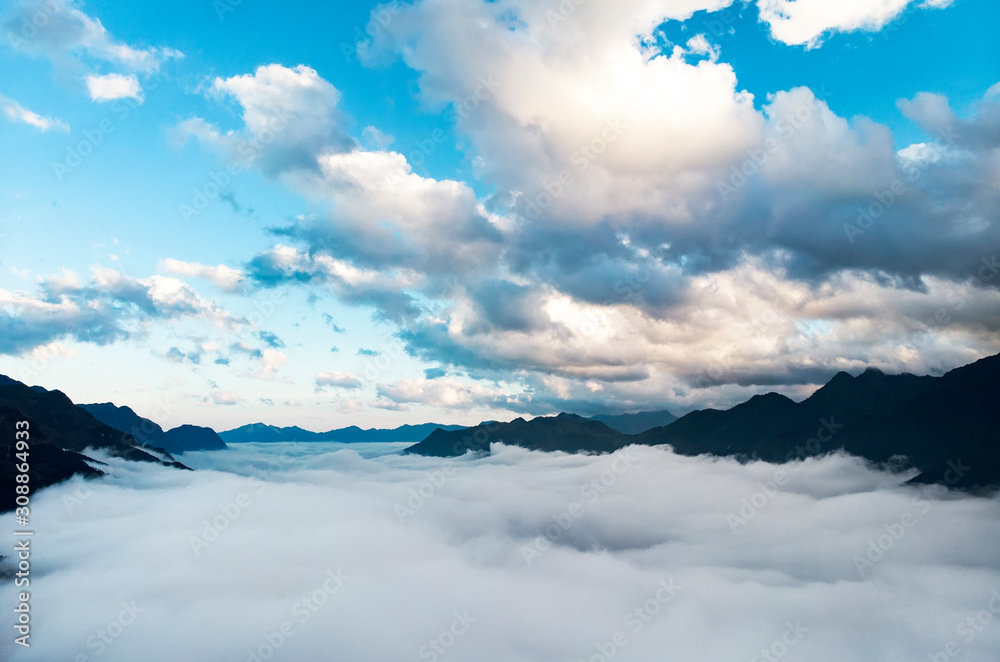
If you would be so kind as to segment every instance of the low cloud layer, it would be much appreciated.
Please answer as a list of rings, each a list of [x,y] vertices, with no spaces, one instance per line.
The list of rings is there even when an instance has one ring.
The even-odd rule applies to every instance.
[[[110,460],[112,476],[99,482],[70,481],[33,498],[33,519],[39,532],[32,560],[33,649],[21,650],[6,636],[0,643],[3,659],[95,660],[166,660],[246,661],[274,647],[273,660],[405,660],[548,661],[617,659],[726,661],[760,659],[762,649],[774,656],[818,662],[913,662],[957,645],[964,659],[990,659],[1000,644],[1000,512],[996,500],[942,494],[934,489],[902,487],[907,476],[875,471],[848,457],[833,456],[780,467],[676,456],[662,448],[633,448],[601,457],[541,454],[500,446],[490,458],[451,461],[381,454],[385,447],[274,444],[184,455],[197,472],[171,471]],[[13,603],[13,586],[3,585],[3,602]]]

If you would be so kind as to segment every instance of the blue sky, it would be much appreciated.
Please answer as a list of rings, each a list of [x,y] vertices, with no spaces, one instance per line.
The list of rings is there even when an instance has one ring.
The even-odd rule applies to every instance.
[[[937,373],[998,350],[997,293],[987,268],[997,247],[1000,48],[991,32],[1000,10],[987,0],[861,2],[684,0],[647,3],[426,0],[395,5],[186,1],[161,5],[32,1],[4,3],[0,74],[0,373],[64,390],[76,401],[115,401],[170,426],[190,422],[223,429],[258,420],[322,429],[345,425],[388,426],[417,421],[464,422],[526,414],[725,406],[764,389],[802,396],[837,372],[869,365]],[[880,198],[887,204],[870,227],[847,229]],[[884,197],[898,181],[906,192]],[[228,164],[240,172],[219,180]]]

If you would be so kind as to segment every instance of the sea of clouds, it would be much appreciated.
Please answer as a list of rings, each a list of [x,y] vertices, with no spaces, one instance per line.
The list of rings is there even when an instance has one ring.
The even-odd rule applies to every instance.
[[[244,444],[223,451],[185,454],[191,473],[105,458],[111,475],[99,481],[71,480],[32,497],[31,649],[15,645],[10,611],[0,644],[0,659],[48,661],[358,661],[435,660],[488,662],[733,661],[899,662],[997,659],[1000,641],[1000,499],[946,493],[942,488],[904,486],[910,475],[879,470],[837,454],[781,466],[676,456],[667,448],[634,447],[606,456],[547,454],[498,445],[491,456],[446,460],[397,454],[404,445]],[[13,584],[0,588],[0,605],[17,604]]]

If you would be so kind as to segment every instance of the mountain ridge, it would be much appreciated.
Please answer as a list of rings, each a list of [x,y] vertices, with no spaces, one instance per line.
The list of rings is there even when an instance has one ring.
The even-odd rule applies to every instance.
[[[568,414],[475,427],[456,432],[436,431],[404,452],[445,457],[470,452],[488,452],[492,443],[500,442],[532,449],[604,453],[631,445],[669,445],[679,454],[724,456],[779,463],[840,450],[876,463],[885,463],[902,456],[920,472],[915,482],[946,482],[953,487],[975,489],[1000,485],[1000,410],[994,402],[1000,377],[1000,354],[946,372],[943,376],[888,375],[877,369],[867,369],[856,377],[842,371],[800,403],[777,393],[761,393],[727,410],[708,409],[691,412],[669,424],[632,435],[586,425],[581,418]]]
[[[297,426],[281,427],[258,423],[253,423],[219,433],[220,438],[227,443],[245,443],[249,442],[268,443],[297,441],[304,442],[332,442],[353,443],[376,442],[413,442],[420,441],[436,429],[455,430],[464,429],[464,426],[446,425],[431,423],[412,425],[405,425],[390,429],[374,428],[363,429],[355,425],[335,429],[324,432],[313,432]]]
[[[38,490],[77,475],[96,478],[104,473],[93,466],[102,464],[84,453],[90,448],[103,450],[113,456],[132,461],[149,462],[182,469],[189,469],[174,459],[169,453],[163,452],[163,459],[143,448],[131,434],[116,429],[101,422],[84,409],[74,404],[70,398],[60,391],[29,386],[5,376],[0,382],[0,429],[6,431],[0,438],[0,512],[11,510],[15,506],[16,446],[14,431],[17,423],[24,420],[28,423],[29,441],[28,455],[30,468],[28,472],[32,493]]]

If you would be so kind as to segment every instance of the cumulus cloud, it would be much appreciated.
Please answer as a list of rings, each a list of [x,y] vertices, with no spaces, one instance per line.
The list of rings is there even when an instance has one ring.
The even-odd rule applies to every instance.
[[[318,389],[328,387],[332,387],[348,389],[359,389],[362,385],[361,381],[353,374],[349,372],[334,371],[318,373],[315,377],[315,384]]]
[[[53,130],[68,132],[70,127],[63,121],[42,116],[22,106],[16,101],[0,94],[0,111],[11,121],[27,124],[35,128],[44,133]]]
[[[10,4],[0,19],[0,31],[7,42],[21,52],[50,59],[59,71],[84,80],[92,99],[98,102],[121,98],[142,99],[141,85],[135,74],[150,75],[157,73],[166,61],[184,57],[180,51],[167,47],[138,48],[116,40],[98,19],[87,14],[72,0],[18,0]],[[98,72],[111,67],[120,71],[104,74]]]
[[[99,20],[86,14],[71,0],[22,0],[12,4],[4,17],[2,25],[10,43],[31,53],[48,55],[53,58],[81,52],[97,60],[119,65],[131,70],[147,73],[155,72],[166,59],[182,57],[181,52],[168,48],[137,49],[114,39]]]
[[[142,94],[142,89],[137,77],[133,75],[108,74],[101,76],[93,75],[86,77],[86,83],[91,99],[99,102],[103,102],[126,98],[130,98],[142,102],[144,98]]]
[[[166,258],[159,263],[159,269],[169,274],[190,278],[195,277],[207,279],[222,291],[229,292],[241,292],[243,288],[245,275],[241,270],[222,265],[212,266]]]
[[[278,244],[250,260],[246,267],[247,273],[259,287],[272,287],[287,282],[321,285],[326,286],[342,300],[348,303],[361,304],[375,303],[380,315],[387,319],[397,320],[412,319],[420,313],[414,297],[408,293],[422,279],[419,274],[410,270],[391,271],[372,268],[359,268],[347,260],[336,258],[325,252],[313,253],[283,244]]]
[[[352,149],[355,142],[344,130],[339,108],[340,92],[313,69],[304,65],[291,68],[273,64],[259,67],[253,74],[214,79],[205,92],[219,100],[232,99],[242,107],[243,130],[223,131],[201,118],[188,119],[176,126],[175,133],[180,140],[195,138],[217,150],[223,158],[248,166],[258,167],[272,175],[291,170],[317,168],[317,155],[329,151],[334,153]]]
[[[998,603],[993,592],[1000,589],[1000,517],[996,499],[943,495],[934,488],[903,487],[906,477],[877,471],[839,455],[781,466],[675,456],[664,448],[633,448],[608,456],[542,454],[499,446],[491,457],[448,461],[391,454],[402,445],[284,449],[245,443],[222,452],[184,454],[195,473],[132,465],[108,457],[110,476],[89,484],[76,479],[33,496],[33,514],[48,525],[46,554],[32,556],[32,621],[38,632],[59,631],[60,637],[32,637],[32,651],[23,650],[6,637],[0,643],[4,659],[74,659],[95,654],[99,632],[118,620],[125,603],[138,611],[101,652],[107,660],[246,660],[270,641],[287,660],[324,659],[334,641],[340,657],[355,661],[429,658],[432,645],[443,646],[441,659],[483,662],[589,660],[617,638],[617,657],[716,661],[749,660],[783,640],[790,625],[798,630],[785,640],[785,655],[817,661],[912,662],[957,645],[969,659],[989,659],[1000,644],[996,620],[961,637],[961,626]],[[12,582],[0,588],[5,604],[16,604]],[[458,613],[466,622],[447,635]]]
[[[421,73],[421,91],[427,103],[453,106],[459,128],[469,135],[486,174],[503,190],[516,193],[515,208],[533,220],[578,225],[627,214],[662,213],[666,209],[683,214],[683,196],[703,183],[708,168],[734,158],[757,141],[763,125],[751,95],[740,89],[731,64],[710,60],[690,64],[683,46],[651,58],[640,46],[635,35],[649,35],[663,20],[688,18],[694,10],[727,6],[730,2],[628,2],[611,7],[598,3],[575,4],[558,23],[551,20],[552,6],[529,2],[487,3],[451,0],[406,5],[376,41],[380,48],[399,52],[407,65]],[[705,53],[706,43],[695,38],[690,45],[694,52]],[[511,14],[519,19],[512,27],[503,18]]]
[[[213,390],[210,395],[211,402],[216,405],[231,406],[242,404],[245,400],[240,395],[234,392],[228,391]]]
[[[492,271],[447,293],[452,306],[402,331],[412,351],[425,358],[479,371],[540,369],[530,380],[571,397],[634,398],[643,391],[686,400],[694,387],[704,401],[731,403],[749,392],[731,386],[817,384],[865,353],[854,349],[862,336],[886,352],[874,360],[910,370],[950,365],[955,339],[973,337],[979,355],[995,351],[996,337],[987,318],[957,320],[955,301],[992,299],[993,272],[975,274],[1000,240],[994,219],[998,196],[981,185],[995,172],[992,96],[984,99],[971,118],[958,119],[942,98],[900,104],[906,113],[966,154],[920,167],[899,157],[890,130],[869,120],[839,118],[814,91],[803,88],[777,92],[756,109],[726,64],[701,40],[651,58],[633,38],[673,15],[659,2],[622,15],[647,21],[641,26],[604,16],[600,7],[581,6],[554,27],[543,12],[520,3],[486,4],[455,0],[409,4],[377,42],[422,74],[421,90],[428,102],[476,106],[456,114],[457,127],[471,138],[481,165],[502,191],[510,191],[516,231],[505,237],[504,267],[518,275],[515,280]],[[857,297],[851,321],[814,316],[800,305],[804,298]],[[729,301],[764,299],[756,312],[701,296],[726,281]],[[761,280],[734,282],[729,276],[751,269],[760,277],[769,271],[782,275],[766,294],[758,289]],[[601,134],[600,118],[617,120],[623,130]],[[729,388],[704,377],[709,370],[731,380]],[[795,3],[804,18],[821,3]],[[697,150],[670,136],[673,131],[699,143]],[[858,4],[844,3],[830,11],[854,13]],[[696,65],[687,61],[689,52],[710,56]],[[571,117],[556,117],[554,109],[574,107]],[[880,301],[879,312],[862,302]],[[935,318],[949,320],[943,332]]]
[[[928,8],[940,9],[950,7],[954,0],[885,0],[881,2],[868,2],[864,0],[757,0],[761,21],[768,23],[774,38],[790,45],[804,45],[810,48],[819,46],[827,35],[834,32],[847,32],[858,31],[877,32],[905,12]]]
[[[272,348],[267,348],[261,351],[259,368],[251,375],[257,379],[268,380],[280,379],[287,380],[287,378],[280,378],[278,375],[280,369],[288,364],[288,357],[282,352]]]
[[[648,38],[661,23],[727,7],[727,1],[544,4],[510,1],[428,0],[394,7],[392,22],[359,51],[369,64],[395,55],[418,74],[420,99],[432,110],[448,112],[480,178],[495,192],[479,197],[467,183],[424,177],[371,126],[363,132],[366,148],[347,138],[336,112],[340,93],[309,68],[274,65],[211,84],[211,92],[242,107],[244,125],[227,133],[195,117],[180,128],[227,155],[257,140],[251,163],[326,211],[301,216],[273,231],[277,241],[245,264],[247,285],[266,288],[289,282],[323,288],[347,303],[373,307],[376,318],[393,322],[408,354],[482,382],[511,384],[504,397],[525,412],[731,405],[766,386],[801,397],[842,369],[863,369],[865,361],[892,370],[938,372],[998,351],[996,325],[988,311],[997,296],[993,254],[1000,243],[995,186],[1000,101],[989,93],[963,118],[941,97],[922,95],[900,102],[900,110],[932,137],[916,145],[898,147],[891,129],[863,117],[841,118],[824,100],[823,91],[794,87],[757,100],[747,93],[717,47],[702,34],[660,51]],[[790,30],[820,11],[828,24],[818,34],[884,24],[908,5],[900,1],[860,12],[858,3],[768,5],[776,31]],[[262,143],[267,119],[283,113],[298,117],[299,133]],[[386,387],[376,406],[405,408],[407,393]],[[443,131],[426,138],[436,145],[449,139]]]
[[[433,379],[405,379],[389,384],[380,384],[377,389],[380,397],[400,405],[418,404],[445,409],[457,409],[482,408],[507,410],[518,408],[512,405],[514,398],[507,396],[501,388],[484,386],[478,383],[463,381],[452,378],[443,378]]]
[[[195,318],[208,322],[225,331],[233,332],[245,325],[246,321],[203,298],[191,287],[178,279],[157,275],[142,279],[136,279],[120,271],[96,265],[91,271],[91,279],[85,282],[71,270],[41,279],[39,293],[0,291],[0,326],[4,331],[0,349],[1,354],[17,355],[59,339],[68,338],[103,345],[132,336],[141,322]]]

